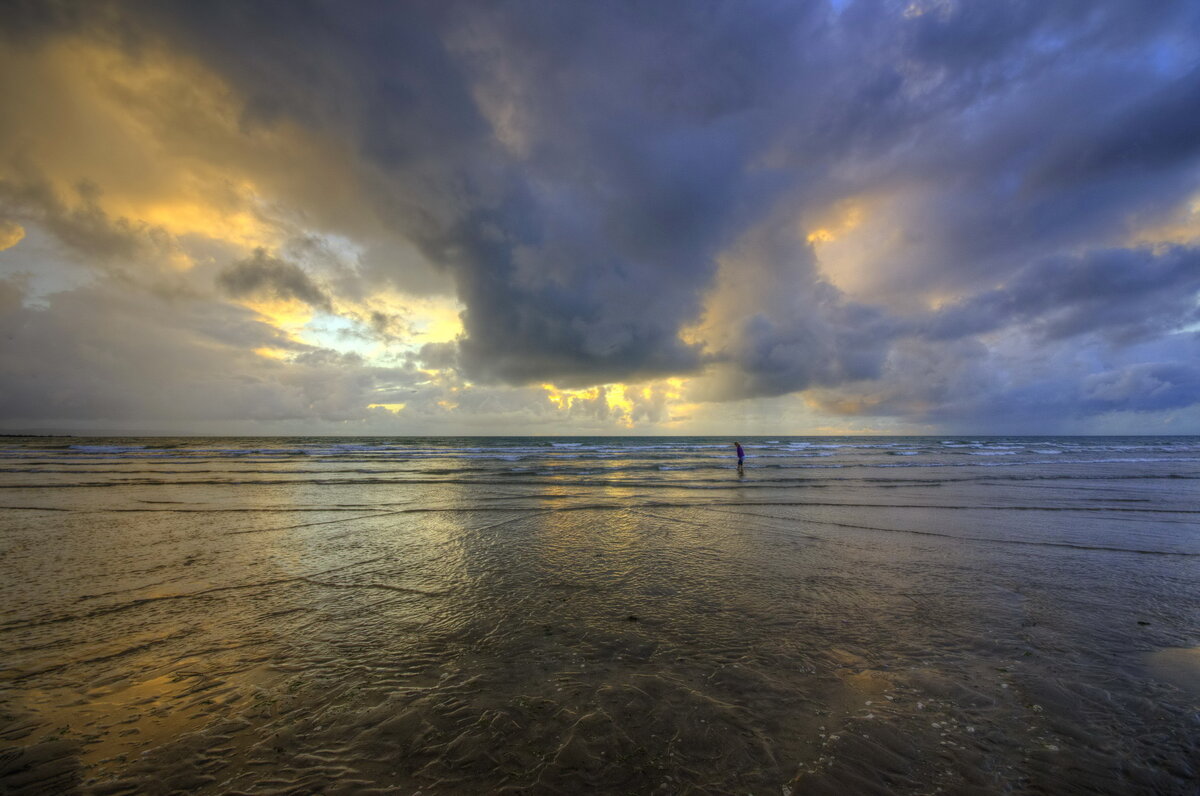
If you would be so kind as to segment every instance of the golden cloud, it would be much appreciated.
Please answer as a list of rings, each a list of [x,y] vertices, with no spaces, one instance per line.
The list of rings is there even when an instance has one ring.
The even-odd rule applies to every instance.
[[[19,112],[0,125],[0,150],[17,156],[0,165],[0,179],[19,180],[33,172],[58,195],[70,195],[80,183],[95,186],[94,199],[107,216],[160,229],[174,236],[195,235],[224,242],[242,249],[277,246],[294,225],[286,208],[304,207],[306,223],[323,227],[378,228],[378,222],[361,199],[347,146],[284,122],[248,127],[243,120],[244,101],[231,86],[201,63],[161,46],[150,46],[133,56],[106,40],[64,35],[38,48],[8,48],[0,53],[0,91]]]
[[[25,230],[19,225],[13,222],[4,220],[0,220],[0,251],[11,248],[18,244],[25,236]]]

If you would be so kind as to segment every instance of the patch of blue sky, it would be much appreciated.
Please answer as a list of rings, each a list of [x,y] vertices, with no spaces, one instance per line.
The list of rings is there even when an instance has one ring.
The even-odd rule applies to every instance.
[[[342,354],[357,354],[367,361],[378,358],[386,352],[386,346],[380,341],[372,336],[363,325],[351,319],[326,313],[318,313],[302,327],[299,336],[303,342],[335,351]]]
[[[362,358],[365,364],[382,367],[394,366],[409,354],[415,353],[425,341],[418,335],[408,341],[382,340],[367,326],[353,319],[326,313],[318,313],[300,329],[298,336],[302,342],[334,351],[343,355],[354,354]]]
[[[0,279],[13,280],[20,283],[24,291],[24,303],[28,306],[44,306],[49,295],[74,289],[92,283],[95,272],[63,256],[62,245],[33,224],[24,224],[24,238],[12,246],[0,252]]]

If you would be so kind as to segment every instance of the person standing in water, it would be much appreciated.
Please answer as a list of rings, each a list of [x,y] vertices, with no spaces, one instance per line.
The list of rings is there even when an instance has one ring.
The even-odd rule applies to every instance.
[[[738,469],[741,470],[744,466],[745,453],[740,441],[735,441],[735,445],[738,462]]]

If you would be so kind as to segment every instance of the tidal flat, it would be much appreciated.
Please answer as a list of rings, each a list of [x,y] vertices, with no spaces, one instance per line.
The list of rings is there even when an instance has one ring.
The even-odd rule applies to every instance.
[[[1200,755],[1200,438],[742,437],[749,458],[739,473],[730,439],[676,438],[134,439],[7,438],[0,446],[0,792],[18,794],[318,793],[1025,794],[1195,794]]]

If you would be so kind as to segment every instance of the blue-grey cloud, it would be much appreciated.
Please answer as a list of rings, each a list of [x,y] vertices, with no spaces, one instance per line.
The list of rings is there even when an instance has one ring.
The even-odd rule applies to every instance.
[[[1144,433],[1150,426],[1097,426],[1106,416],[1158,413],[1158,422],[1170,421],[1172,412],[1196,407],[1200,376],[1195,364],[1200,354],[1200,339],[1194,334],[1176,334],[1167,339],[1140,344],[1129,349],[1116,349],[1099,342],[1073,346],[1053,345],[1039,349],[1037,361],[1011,349],[987,347],[972,337],[951,341],[905,340],[895,345],[878,380],[815,390],[810,396],[822,409],[844,415],[899,417],[932,428],[965,433],[1063,433],[1138,428]]]
[[[1200,321],[1200,250],[1172,245],[1161,250],[1147,248],[1101,250],[1081,256],[1053,257],[1033,263],[1015,272],[1004,286],[978,293],[935,314],[924,330],[934,338],[955,338],[990,332],[1019,323],[1050,340],[1097,332],[1117,341],[1136,341],[1171,332]]]
[[[1147,362],[1128,365],[1118,369],[1092,374],[1084,379],[1082,385],[1083,398],[1098,409],[1115,409],[1148,411],[1184,407],[1195,403],[1200,393],[1200,365],[1192,362]]]

